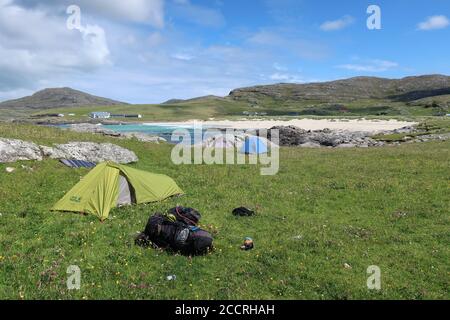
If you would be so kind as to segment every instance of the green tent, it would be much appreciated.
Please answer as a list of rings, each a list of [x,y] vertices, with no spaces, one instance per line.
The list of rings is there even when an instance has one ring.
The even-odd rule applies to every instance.
[[[90,172],[63,197],[51,210],[56,211],[64,211],[88,213],[96,215],[102,220],[108,218],[109,212],[113,207],[130,204],[138,204],[159,201],[175,195],[183,194],[183,192],[170,177],[163,175],[150,173],[114,163],[106,162],[98,165]]]

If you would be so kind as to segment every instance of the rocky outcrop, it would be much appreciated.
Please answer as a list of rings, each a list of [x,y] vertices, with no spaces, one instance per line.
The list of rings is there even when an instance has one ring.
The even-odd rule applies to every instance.
[[[104,126],[100,125],[93,124],[87,123],[83,123],[79,124],[72,124],[68,126],[69,130],[81,133],[96,133],[111,136],[120,136],[120,133],[115,132],[112,130],[106,129]]]
[[[276,129],[279,131],[279,138],[280,146],[290,146],[313,147],[339,147],[344,148],[359,147],[380,146],[384,144],[369,137],[369,133],[363,132],[353,132],[341,130],[332,130],[328,129],[313,131],[308,131],[292,126],[287,127],[274,127],[270,130]],[[269,138],[270,136],[270,131],[269,132]]]
[[[65,144],[61,144],[50,147],[41,146],[43,155],[55,159],[74,159],[88,161],[97,163],[106,161],[110,161],[123,164],[137,162],[138,158],[134,152],[116,145],[109,143],[103,143],[101,144],[89,142],[72,142]]]
[[[450,133],[443,133],[439,134],[434,134],[424,135],[420,136],[416,139],[413,141],[419,142],[423,142],[434,141],[438,140],[439,141],[443,141],[450,140]]]
[[[116,145],[109,143],[104,143],[100,144],[91,142],[72,142],[65,144],[60,144],[53,147],[43,146],[39,146],[31,142],[13,139],[8,139],[0,138],[0,163],[10,163],[23,160],[34,160],[41,161],[45,157],[49,157],[53,159],[72,159],[88,161],[97,163],[107,161],[111,161],[123,164],[137,162],[138,158],[134,152]]]
[[[6,139],[0,138],[0,163],[7,163],[14,162],[22,160],[42,160],[42,155],[41,151],[37,145],[33,143],[20,140],[12,139]]]
[[[119,137],[129,139],[133,139],[133,138],[141,142],[151,143],[155,143],[158,144],[161,142],[166,142],[167,140],[161,137],[153,135],[151,135],[139,132],[126,132],[124,133],[119,133]]]
[[[371,137],[374,133],[364,132],[353,132],[342,130],[332,130],[328,129],[312,131],[307,131],[297,127],[291,126],[270,128],[279,130],[279,138],[280,146],[298,146],[308,148],[328,147],[339,148],[352,148],[356,147],[363,148],[374,147],[388,145],[397,145],[406,142],[410,143],[414,142],[445,141],[450,139],[450,133],[441,133],[429,134],[425,131],[421,131],[414,127],[409,126],[389,131],[377,132],[378,137],[385,135],[400,134],[405,135],[404,139],[400,141],[391,141],[378,138],[377,140]],[[271,133],[269,129],[269,138]]]

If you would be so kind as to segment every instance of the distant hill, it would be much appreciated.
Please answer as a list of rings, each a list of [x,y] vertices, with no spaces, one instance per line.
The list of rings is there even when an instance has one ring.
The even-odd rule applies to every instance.
[[[65,87],[66,88],[50,88],[39,91],[30,96],[14,100],[11,100],[0,103],[0,109],[21,110],[29,109],[32,110],[40,110],[65,107],[63,108],[67,108],[85,106],[102,106],[121,105],[126,103],[92,95],[80,91]]]
[[[381,99],[393,101],[407,102],[430,97],[450,94],[450,77],[442,75],[428,75],[424,76],[407,77],[402,79],[390,79],[371,77],[358,77],[342,80],[318,83],[298,84],[283,84],[267,85],[236,89],[230,92],[229,97],[235,100],[248,102],[254,104],[265,104],[272,101],[276,101],[280,102],[289,101],[295,102],[302,101],[333,102],[349,102],[364,99]]]
[[[173,99],[161,104],[166,108],[172,106],[210,109],[210,116],[227,115],[259,115],[280,116],[284,115],[299,116],[303,115],[332,116],[352,115],[356,116],[373,115],[384,115],[388,116],[405,115],[440,115],[448,113],[450,105],[450,77],[443,75],[410,76],[400,79],[392,79],[373,77],[357,77],[341,80],[327,82],[302,84],[286,83],[239,88],[231,91],[227,97],[207,96],[185,100]]]
[[[178,104],[195,102],[202,101],[208,101],[215,100],[222,101],[226,98],[222,97],[213,95],[206,95],[208,96],[204,96],[188,99],[171,99],[167,101],[162,103],[164,105]]]

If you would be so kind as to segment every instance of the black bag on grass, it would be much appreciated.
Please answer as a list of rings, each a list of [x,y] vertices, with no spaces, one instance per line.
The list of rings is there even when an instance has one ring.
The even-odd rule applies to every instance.
[[[166,215],[156,214],[149,218],[145,230],[136,238],[135,243],[142,246],[146,247],[152,244],[157,247],[163,249],[170,249],[188,255],[197,255],[206,254],[213,246],[213,239],[210,233],[195,226],[189,225],[183,222],[169,220]]]
[[[247,208],[243,207],[238,207],[240,208],[235,208],[232,212],[233,215],[238,216],[253,216],[255,214],[254,211],[251,210]]]

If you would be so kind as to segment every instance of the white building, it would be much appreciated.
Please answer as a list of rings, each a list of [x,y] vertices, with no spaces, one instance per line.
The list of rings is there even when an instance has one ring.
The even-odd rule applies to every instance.
[[[111,114],[108,112],[91,112],[90,114],[90,118],[95,119],[107,119],[111,117]]]

